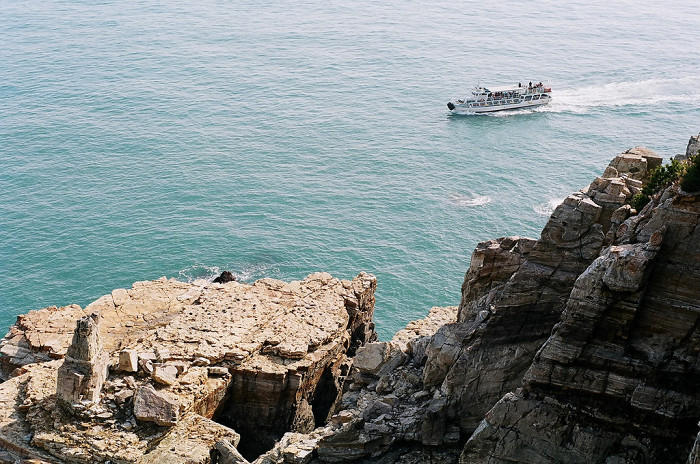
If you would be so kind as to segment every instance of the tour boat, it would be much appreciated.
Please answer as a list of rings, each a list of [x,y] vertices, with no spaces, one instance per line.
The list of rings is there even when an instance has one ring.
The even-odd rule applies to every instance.
[[[534,84],[530,83],[526,86],[519,84],[515,86],[506,86],[486,88],[479,85],[472,89],[472,96],[447,103],[448,108],[452,113],[459,114],[486,113],[513,109],[530,108],[545,105],[551,102],[551,88],[544,86],[541,82]]]

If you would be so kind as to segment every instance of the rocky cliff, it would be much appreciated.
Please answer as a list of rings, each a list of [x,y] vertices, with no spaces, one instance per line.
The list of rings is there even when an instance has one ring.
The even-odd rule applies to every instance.
[[[538,240],[510,236],[478,244],[465,277],[457,319],[437,329],[436,334],[415,338],[404,349],[388,344],[369,344],[358,351],[349,392],[343,397],[343,410],[320,434],[316,448],[320,461],[453,462],[472,463],[685,462],[692,453],[700,413],[697,407],[697,366],[700,341],[697,323],[700,310],[700,238],[698,193],[680,191],[677,182],[658,192],[639,214],[628,204],[662,160],[647,149],[635,148],[619,155],[592,184],[567,198],[553,213]]]
[[[577,279],[558,322],[522,378],[522,387],[509,392],[489,411],[465,447],[462,462],[618,462],[684,462],[688,457],[696,432],[700,411],[698,354],[700,350],[700,332],[697,327],[700,301],[700,192],[682,192],[676,183],[656,195],[640,214],[631,217],[617,227],[612,246],[606,247]]]
[[[682,192],[677,181],[656,192],[642,211],[636,212],[629,204],[663,160],[648,149],[637,147],[621,154],[589,186],[567,197],[554,211],[539,238],[505,237],[480,243],[473,252],[458,307],[433,308],[424,320],[412,322],[388,342],[375,342],[372,319],[376,279],[363,273],[351,282],[317,273],[300,282],[287,283],[266,279],[253,284],[161,281],[138,283],[130,290],[116,290],[87,307],[48,308],[21,316],[0,345],[2,374],[9,379],[0,385],[0,463],[24,456],[55,462],[178,462],[263,464],[324,462],[439,463],[699,463],[700,377],[700,192]]]
[[[351,281],[341,281],[321,272],[298,282],[286,283],[266,278],[251,285],[234,282],[220,284],[201,281],[189,284],[167,279],[135,283],[132,289],[118,289],[86,307],[47,308],[21,316],[1,343],[2,369],[7,380],[0,385],[0,449],[0,462],[13,462],[21,456],[52,462],[110,462],[114,463],[211,462],[213,447],[218,440],[237,446],[241,453],[251,459],[270,448],[287,431],[307,432],[324,423],[341,396],[349,356],[360,346],[375,339],[373,321],[375,277],[363,273]]]

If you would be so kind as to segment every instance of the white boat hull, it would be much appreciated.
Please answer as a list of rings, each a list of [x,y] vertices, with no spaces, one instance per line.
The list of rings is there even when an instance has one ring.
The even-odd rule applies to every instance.
[[[469,114],[488,113],[509,110],[529,108],[533,108],[545,105],[551,102],[551,98],[547,98],[546,100],[530,101],[526,101],[510,104],[497,105],[493,104],[486,106],[473,107],[465,103],[461,103],[453,104],[455,108],[450,111],[455,114]]]

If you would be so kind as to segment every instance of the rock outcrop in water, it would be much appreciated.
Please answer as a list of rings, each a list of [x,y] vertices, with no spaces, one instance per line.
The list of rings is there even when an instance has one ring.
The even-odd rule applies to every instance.
[[[657,193],[640,213],[628,205],[661,159],[649,150],[638,147],[619,155],[589,186],[565,199],[553,212],[539,239],[505,237],[478,244],[464,280],[459,307],[433,308],[424,320],[412,322],[389,342],[375,342],[372,319],[376,279],[364,273],[349,283],[320,273],[289,284],[267,279],[248,285],[236,282],[187,284],[164,280],[135,284],[131,290],[116,290],[87,307],[49,308],[20,316],[0,346],[2,372],[11,378],[0,385],[0,443],[7,455],[73,462],[305,463],[314,462],[451,463],[700,463],[700,395],[700,193],[682,193],[676,183]],[[111,367],[106,380],[99,376],[107,356]]]

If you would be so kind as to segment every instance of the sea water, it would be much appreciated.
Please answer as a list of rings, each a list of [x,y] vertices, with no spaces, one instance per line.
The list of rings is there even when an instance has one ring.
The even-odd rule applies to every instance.
[[[164,275],[187,281],[230,270],[246,283],[265,276],[294,281],[319,270],[349,279],[363,269],[378,276],[376,320],[381,338],[386,339],[407,322],[424,316],[432,305],[458,305],[460,288],[474,246],[480,241],[505,235],[537,236],[555,205],[570,193],[588,184],[618,152],[643,144],[667,158],[683,151],[689,136],[700,132],[700,3],[693,1],[546,1],[539,2],[325,1],[22,1],[0,0],[0,328],[9,325],[18,314],[50,305],[86,304],[115,288]],[[452,116],[445,102],[466,95],[478,81],[485,86],[530,81],[551,84],[554,102],[541,109],[476,116]]]

